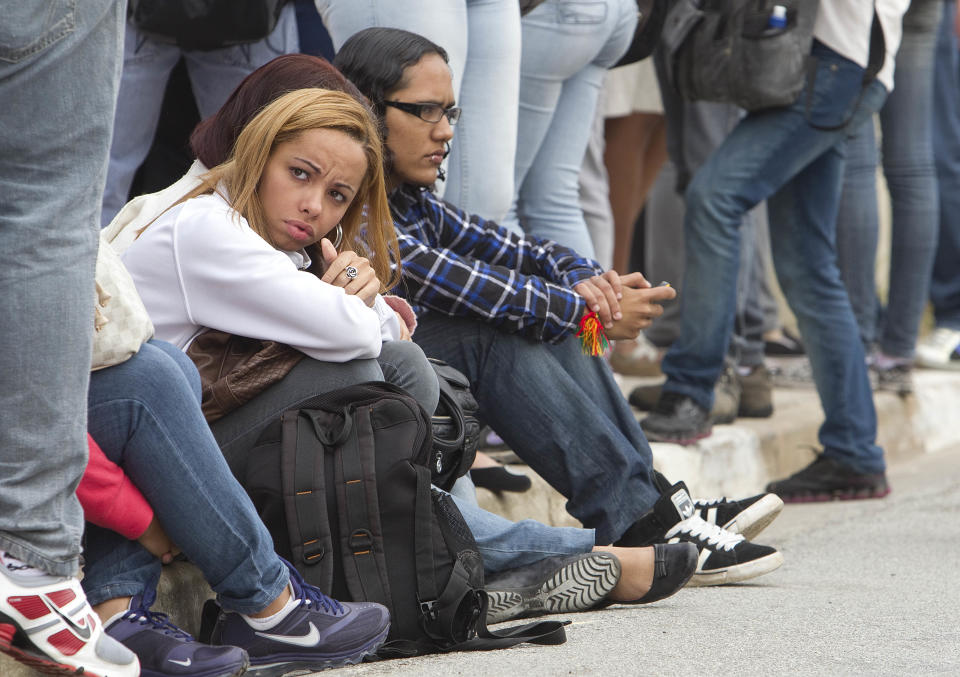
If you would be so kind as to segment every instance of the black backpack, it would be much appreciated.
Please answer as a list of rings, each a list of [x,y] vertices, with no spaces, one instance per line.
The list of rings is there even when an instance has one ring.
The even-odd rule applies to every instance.
[[[479,406],[471,392],[468,378],[461,372],[445,362],[434,358],[428,358],[437,376],[440,388],[440,396],[438,406],[431,419],[433,438],[433,455],[428,464],[434,484],[442,489],[449,491],[457,479],[469,471],[475,459],[480,437],[481,424],[477,416]]]
[[[483,588],[483,565],[473,537],[451,497],[432,488],[428,467],[433,447],[430,418],[410,395],[394,385],[377,382],[350,386],[312,399],[306,407],[282,413],[281,419],[266,429],[251,454],[243,483],[273,537],[277,553],[289,560],[307,581],[339,600],[380,602],[390,610],[391,630],[379,655],[385,657],[453,650],[502,648],[526,641],[548,644],[565,642],[564,623],[552,621],[529,624],[497,634],[486,629],[487,598]]]

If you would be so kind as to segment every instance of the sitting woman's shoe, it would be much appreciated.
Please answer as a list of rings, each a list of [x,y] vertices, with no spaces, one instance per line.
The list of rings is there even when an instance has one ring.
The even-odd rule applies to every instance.
[[[530,489],[533,484],[527,475],[511,472],[506,466],[499,465],[494,467],[474,468],[469,472],[476,487],[481,487],[497,493],[504,492],[512,492],[521,493]]]
[[[688,542],[681,542],[673,544],[654,544],[654,556],[655,560],[653,581],[648,592],[638,599],[628,602],[620,603],[643,604],[654,602],[671,596],[687,583],[696,571],[699,553],[697,546]]]

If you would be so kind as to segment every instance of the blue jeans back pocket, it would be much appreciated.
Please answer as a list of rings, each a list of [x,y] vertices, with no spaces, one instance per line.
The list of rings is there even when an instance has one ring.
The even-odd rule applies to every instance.
[[[567,24],[599,24],[605,21],[608,10],[608,3],[604,1],[577,1],[571,0],[558,2],[559,22]]]
[[[76,0],[20,0],[4,4],[2,21],[0,21],[0,61],[16,63],[43,50],[72,32],[75,27]]]

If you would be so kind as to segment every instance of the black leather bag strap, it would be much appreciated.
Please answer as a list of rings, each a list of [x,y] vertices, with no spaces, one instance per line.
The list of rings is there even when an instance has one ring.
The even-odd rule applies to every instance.
[[[379,602],[393,609],[382,551],[382,532],[379,517],[375,469],[374,446],[369,407],[348,405],[343,408],[344,421],[350,421],[349,434],[340,437],[340,443],[333,451],[335,489],[340,516],[342,559],[347,587],[353,599]]]
[[[282,429],[281,446],[281,470],[284,507],[294,564],[308,582],[328,591],[332,585],[333,569],[333,558],[327,555],[332,552],[332,541],[326,506],[324,472],[324,448],[313,432],[309,421],[300,410],[291,410],[283,413],[281,420]]]

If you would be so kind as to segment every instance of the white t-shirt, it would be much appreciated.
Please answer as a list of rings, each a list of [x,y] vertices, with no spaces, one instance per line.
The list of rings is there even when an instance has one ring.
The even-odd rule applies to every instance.
[[[866,0],[821,0],[814,28],[814,37],[841,55],[865,68],[868,64],[871,29],[875,4],[884,35],[887,56],[877,77],[890,93],[893,89],[893,76],[896,56],[902,36],[902,18],[911,0]]]
[[[342,288],[325,283],[304,269],[311,263],[305,252],[283,252],[272,247],[217,193],[191,199],[164,212],[125,251],[122,256],[155,326],[156,337],[185,349],[200,330],[211,328],[247,337],[277,341],[290,345],[318,360],[338,362],[379,356],[382,341],[399,339],[400,327],[397,317],[379,295],[371,309],[359,297],[346,294]]]

